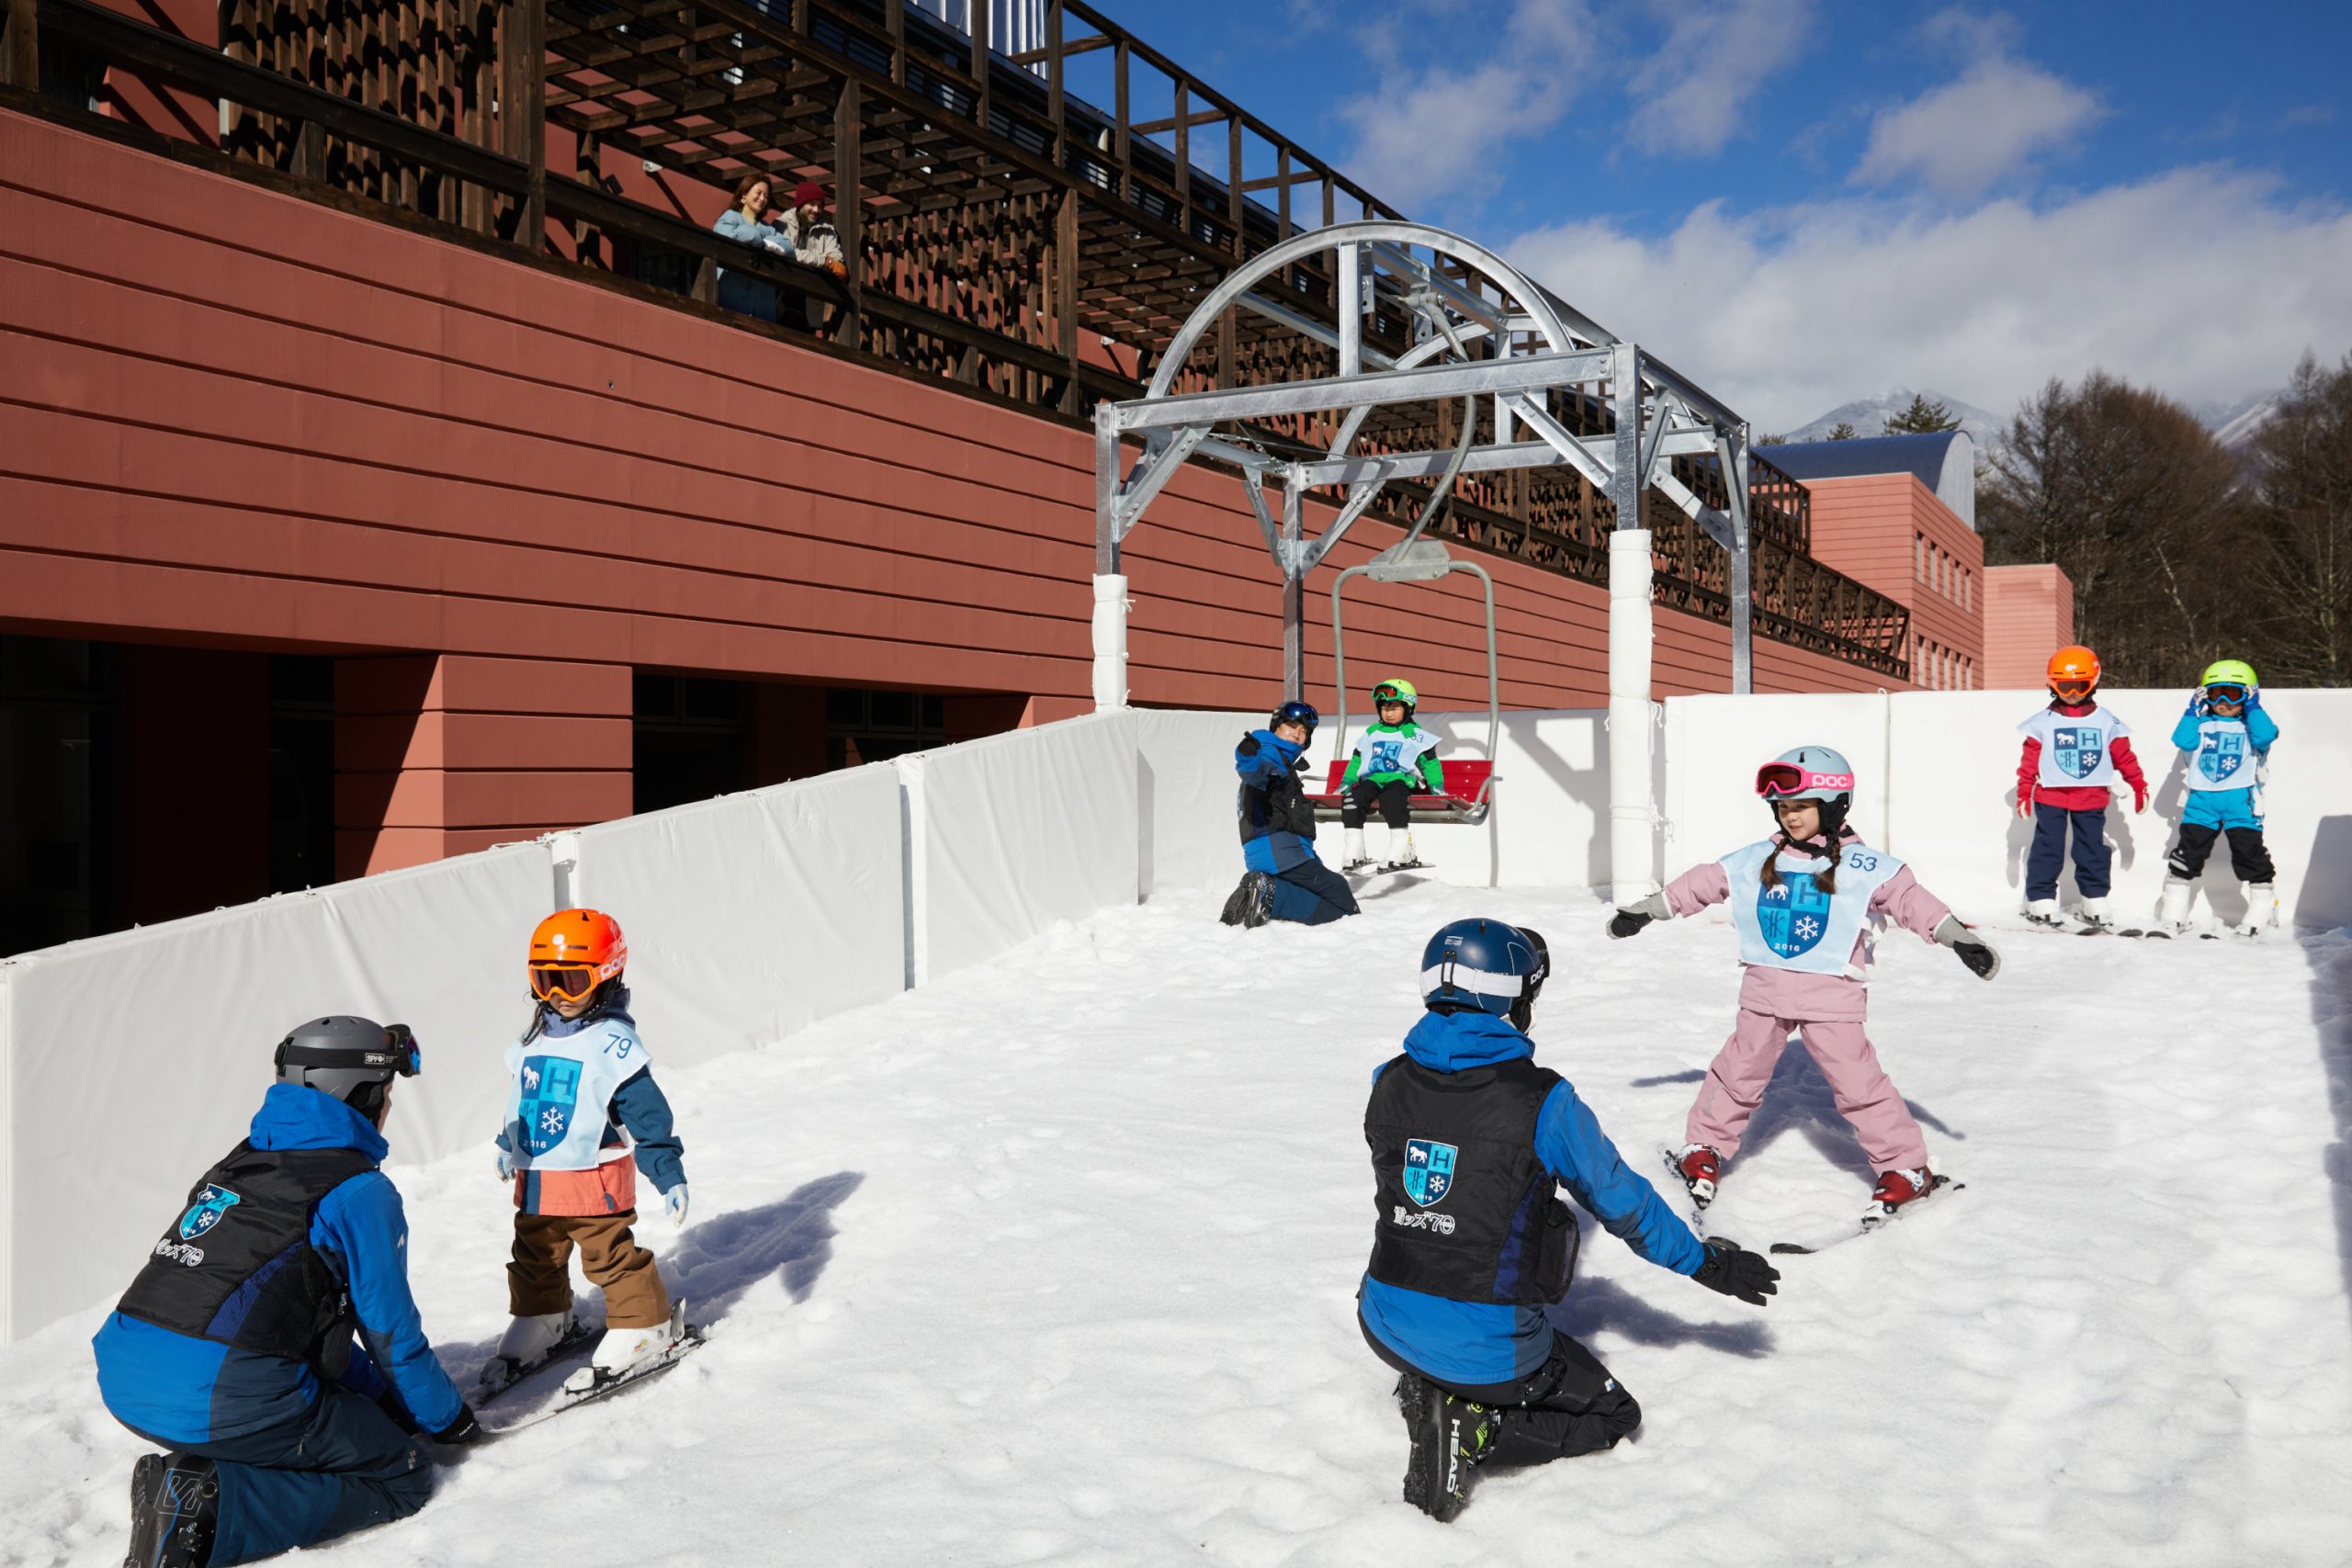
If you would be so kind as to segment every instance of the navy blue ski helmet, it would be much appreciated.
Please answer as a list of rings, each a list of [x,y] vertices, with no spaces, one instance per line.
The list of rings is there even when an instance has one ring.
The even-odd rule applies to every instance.
[[[1268,728],[1272,729],[1285,723],[1296,723],[1304,725],[1311,736],[1319,722],[1319,714],[1313,705],[1306,702],[1293,700],[1280,705],[1271,715]]]
[[[1426,1007],[1437,1010],[1476,1010],[1519,1022],[1528,1015],[1549,973],[1548,947],[1539,933],[1485,917],[1457,920],[1440,929],[1425,945],[1420,985]]]

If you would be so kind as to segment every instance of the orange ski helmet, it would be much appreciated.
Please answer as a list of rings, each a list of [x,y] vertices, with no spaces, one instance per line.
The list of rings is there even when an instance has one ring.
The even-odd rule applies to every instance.
[[[2080,704],[2095,691],[2100,679],[2101,668],[2098,656],[2088,648],[2076,645],[2060,649],[2048,660],[2047,677],[2050,690],[2068,705]]]
[[[533,931],[526,973],[532,995],[541,1002],[559,998],[574,1002],[584,1000],[605,982],[621,976],[628,956],[622,928],[613,917],[594,909],[577,908],[560,911],[543,919]]]

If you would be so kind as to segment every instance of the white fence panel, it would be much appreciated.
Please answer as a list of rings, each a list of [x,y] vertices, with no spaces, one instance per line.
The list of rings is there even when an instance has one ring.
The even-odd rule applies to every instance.
[[[1883,693],[1810,694],[1703,695],[1667,700],[1664,877],[1670,880],[1690,866],[1767,837],[1773,821],[1753,788],[1758,767],[1782,752],[1808,743],[1841,750],[1857,772],[1857,791],[1850,818],[1864,839],[1907,856],[1905,846],[1888,840],[1890,793],[1888,696]]]
[[[652,1060],[684,1066],[774,1042],[826,1016],[896,994],[905,987],[903,855],[899,778],[888,763],[876,764],[580,829],[572,898],[614,914],[628,937],[633,1008]]]
[[[1138,899],[1142,826],[1138,796],[1138,755],[1131,714],[1123,712],[1071,719],[899,758],[893,762],[907,791],[913,976],[919,983],[981,962],[1056,924]]]
[[[1136,709],[1129,714],[1137,742],[1140,817],[1144,836],[1139,884],[1145,896],[1172,888],[1230,888],[1241,871],[1235,812],[1236,784],[1232,750],[1242,736],[1266,723],[1265,713],[1152,710]]]
[[[241,1138],[272,1077],[273,1047],[295,1023],[327,1013],[356,1013],[413,1026],[424,1049],[424,1073],[399,1086],[388,1131],[395,1160],[432,1159],[492,1134],[503,1090],[501,1020],[521,1021],[527,934],[548,909],[553,871],[545,847],[526,843],[26,954],[5,965],[8,1202],[0,1246],[9,1259],[1,1335],[13,1338],[126,1287],[180,1194]]]

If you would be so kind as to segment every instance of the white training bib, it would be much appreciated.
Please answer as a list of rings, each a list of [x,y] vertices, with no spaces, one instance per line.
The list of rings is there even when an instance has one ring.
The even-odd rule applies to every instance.
[[[2256,785],[2258,757],[2243,717],[2207,716],[2199,723],[2198,747],[2185,772],[2185,783],[2191,791],[2221,792],[2248,789]]]
[[[1797,852],[1783,855],[1776,886],[1763,887],[1760,875],[1767,856],[1775,852],[1773,840],[1764,840],[1737,851],[1721,861],[1730,884],[1729,903],[1740,938],[1743,964],[1809,973],[1847,975],[1876,891],[1904,867],[1902,860],[1888,852],[1849,840],[1839,852],[1834,894],[1822,891],[1809,868],[1824,863]]]
[[[2118,775],[2111,757],[2112,742],[2130,734],[2129,728],[2120,716],[2101,707],[2078,717],[2070,717],[2047,707],[2017,727],[2018,732],[2035,737],[2041,743],[2038,783],[2043,788],[2059,788],[2110,785]]]
[[[607,1016],[560,1040],[542,1035],[510,1044],[505,1058],[513,1087],[504,1125],[518,1169],[590,1170],[616,1153],[601,1147],[612,1098],[621,1084],[649,1065],[645,1050],[630,1027]]]
[[[1359,738],[1353,749],[1359,762],[1358,778],[1383,773],[1418,773],[1421,757],[1438,748],[1438,736],[1409,723],[1403,730],[1392,731],[1369,730]]]

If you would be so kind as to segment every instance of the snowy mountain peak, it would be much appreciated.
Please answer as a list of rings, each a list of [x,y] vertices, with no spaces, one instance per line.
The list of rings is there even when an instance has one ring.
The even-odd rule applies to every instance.
[[[1997,444],[2007,432],[2007,421],[1972,404],[1938,390],[1895,386],[1840,405],[1805,424],[1786,433],[1789,443],[1826,440],[1841,422],[1850,425],[1856,437],[1883,435],[1884,422],[1907,409],[1916,395],[1944,405],[1951,413],[1961,418],[1961,426],[1982,449]]]

